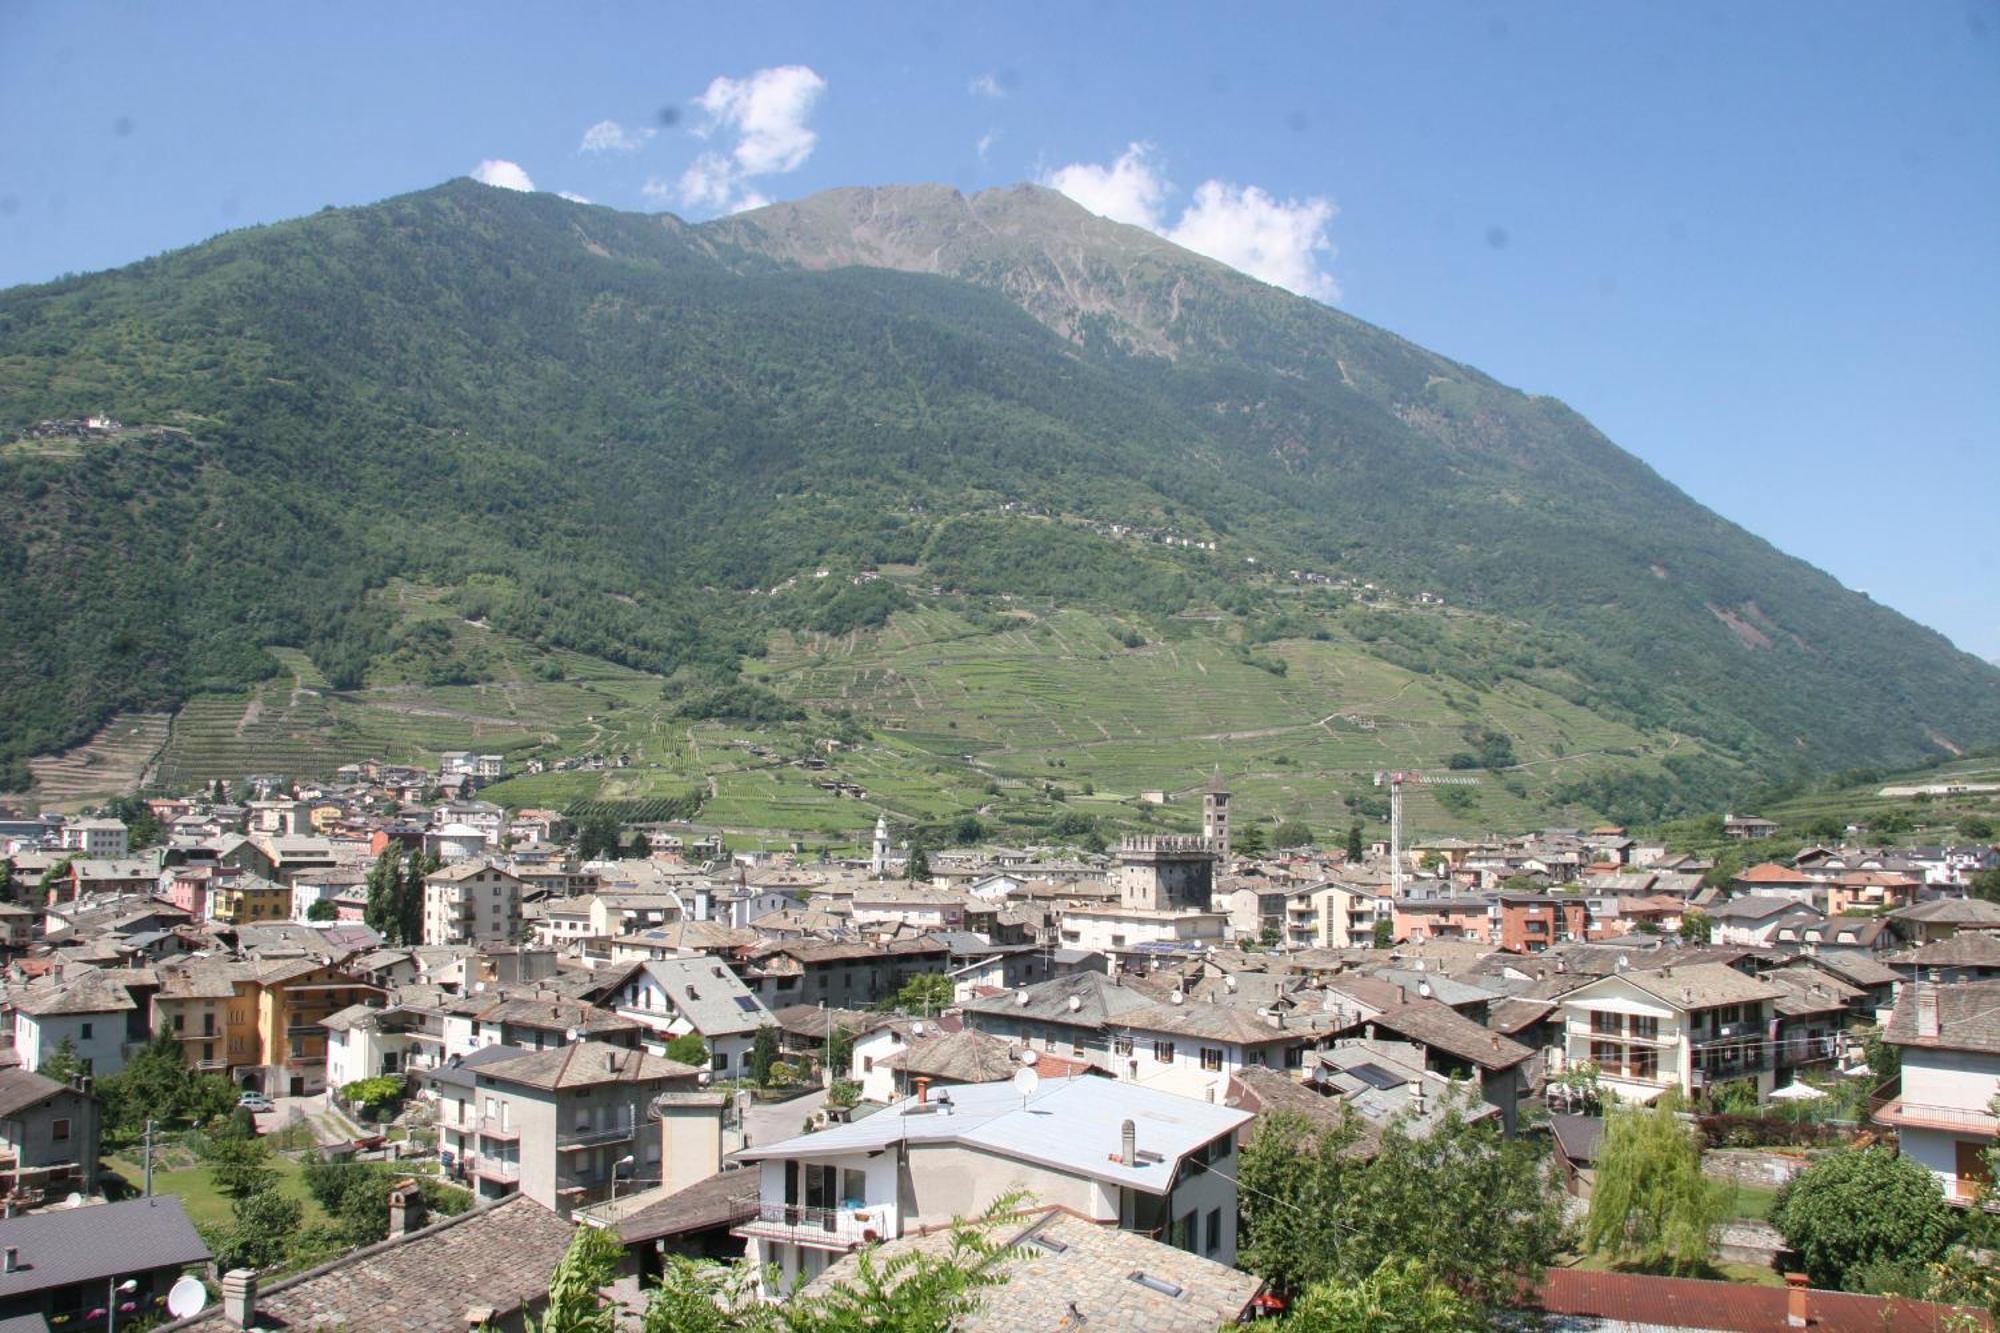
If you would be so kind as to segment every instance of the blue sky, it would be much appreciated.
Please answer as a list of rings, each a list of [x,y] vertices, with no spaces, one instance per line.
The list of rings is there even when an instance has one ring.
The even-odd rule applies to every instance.
[[[1794,3],[1747,5],[1136,5],[794,6],[105,4],[0,3],[0,286],[119,264],[231,228],[424,187],[473,170],[618,206],[692,216],[843,184],[930,180],[970,188],[1046,179],[1533,391],[1560,396],[1700,501],[1985,656],[2000,657],[2000,4]]]

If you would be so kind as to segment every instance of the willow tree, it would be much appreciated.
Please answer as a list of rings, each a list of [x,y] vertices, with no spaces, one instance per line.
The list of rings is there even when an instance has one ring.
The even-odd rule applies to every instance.
[[[1607,1119],[1589,1211],[1581,1238],[1585,1248],[1652,1272],[1690,1274],[1706,1267],[1714,1233],[1728,1211],[1728,1187],[1701,1174],[1700,1149],[1689,1128],[1676,1119],[1671,1104],[1665,1099],[1650,1109],[1613,1110]]]

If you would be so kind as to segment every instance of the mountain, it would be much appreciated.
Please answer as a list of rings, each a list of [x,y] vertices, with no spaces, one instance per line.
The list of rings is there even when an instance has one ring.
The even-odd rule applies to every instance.
[[[409,196],[239,232],[118,270],[0,294],[0,510],[0,785],[19,785],[24,757],[76,743],[118,712],[153,712],[248,688],[297,661],[335,701],[482,684],[500,661],[546,683],[575,678],[578,656],[663,680],[668,718],[782,730],[847,708],[863,725],[921,731],[834,660],[910,642],[912,618],[949,616],[945,641],[999,643],[1028,620],[1085,611],[1133,652],[1195,634],[1328,726],[1353,701],[1312,653],[1391,668],[1448,711],[1425,742],[1363,762],[1527,762],[1530,747],[1561,774],[1535,793],[1582,810],[1667,810],[1787,773],[1904,762],[2000,738],[2000,672],[1702,508],[1554,399],[1527,395],[1330,308],[1285,293],[1030,185],[966,196],[938,186],[840,190],[700,225],[456,182]],[[1498,728],[1483,717],[1506,694],[1543,718],[1586,714],[1619,734],[1590,764],[1568,760],[1570,723]],[[483,663],[459,642],[466,623],[516,646]],[[967,706],[962,721],[1006,749],[1009,723]],[[52,425],[100,412],[116,429]],[[409,591],[450,616],[412,616]]]

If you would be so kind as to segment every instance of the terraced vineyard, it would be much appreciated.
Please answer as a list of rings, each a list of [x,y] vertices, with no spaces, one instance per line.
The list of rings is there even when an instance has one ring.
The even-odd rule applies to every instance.
[[[82,746],[59,755],[30,760],[34,783],[31,800],[43,807],[65,807],[89,800],[124,794],[138,789],[168,738],[169,716],[165,714],[120,714]]]

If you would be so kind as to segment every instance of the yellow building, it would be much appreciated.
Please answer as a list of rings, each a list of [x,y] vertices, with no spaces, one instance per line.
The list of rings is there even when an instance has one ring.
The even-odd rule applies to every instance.
[[[284,921],[290,918],[292,894],[288,886],[253,876],[244,876],[233,882],[215,889],[211,898],[211,915],[218,923],[235,926],[264,922]]]
[[[385,994],[382,988],[365,983],[316,957],[257,961],[247,965],[252,973],[256,1002],[262,1085],[267,1095],[309,1095],[325,1090],[326,1031],[321,1023],[332,1013],[356,1004],[382,1004]]]
[[[249,965],[221,959],[198,959],[184,965],[159,969],[160,988],[153,997],[153,1032],[174,1036],[182,1045],[188,1065],[205,1072],[224,1072],[257,1065],[261,1059],[257,996]]]

